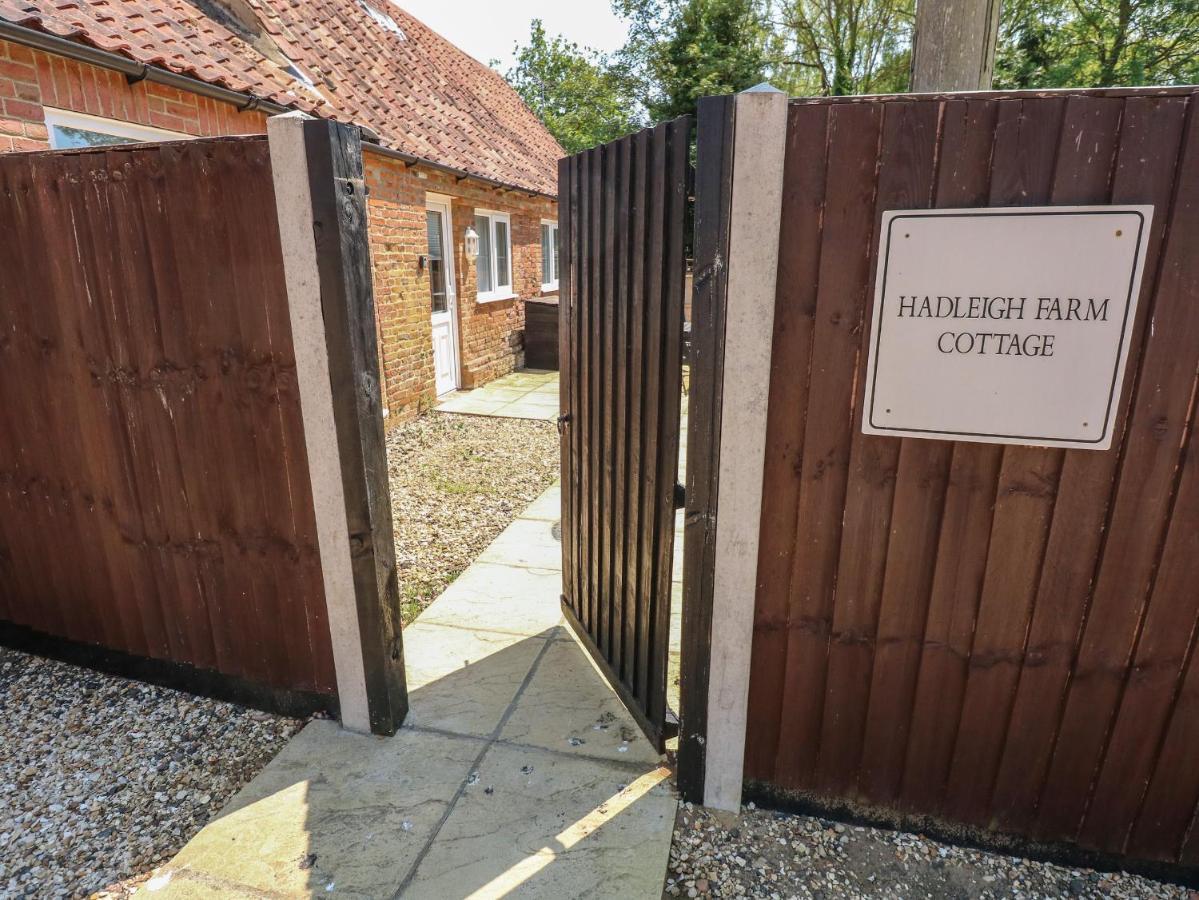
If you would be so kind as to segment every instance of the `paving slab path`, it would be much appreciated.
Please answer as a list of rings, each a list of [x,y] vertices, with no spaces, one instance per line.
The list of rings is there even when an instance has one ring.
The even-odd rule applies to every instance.
[[[508,374],[477,388],[452,392],[440,397],[436,411],[509,418],[522,418],[554,421],[559,413],[559,373],[555,371],[524,369]]]
[[[661,897],[677,804],[667,768],[564,624],[560,611],[560,544],[555,536],[560,494],[556,485],[535,501],[404,633],[411,711],[403,729],[391,738],[352,734],[331,721],[314,721],[150,882],[146,891],[168,897],[266,896],[273,897],[451,898],[524,897],[654,898]]]

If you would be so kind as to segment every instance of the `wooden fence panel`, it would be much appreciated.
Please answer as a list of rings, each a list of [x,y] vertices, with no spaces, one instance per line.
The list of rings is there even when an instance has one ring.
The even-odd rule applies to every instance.
[[[899,819],[909,814],[1167,863],[1184,863],[1199,850],[1188,836],[1199,799],[1193,744],[1199,731],[1196,664],[1199,562],[1194,436],[1199,344],[1199,259],[1192,236],[1199,230],[1199,131],[1193,88],[808,100],[792,102],[789,124],[746,762],[752,789],[833,805],[860,804]],[[1115,441],[1110,452],[869,437],[860,432],[864,336],[870,327],[872,254],[883,210],[901,208],[1146,203],[1156,207]]]
[[[572,560],[564,582],[564,608],[569,619],[651,739],[660,745],[666,730],[666,691],[675,492],[679,447],[684,273],[683,245],[687,203],[689,119],[683,118],[576,155],[560,166],[560,196],[568,198],[564,271],[570,274],[560,293],[565,346],[571,347],[571,361],[562,368],[565,414],[563,472],[564,559]]]
[[[0,222],[11,239],[0,246],[0,501],[0,618],[49,635],[188,666],[288,691],[332,696],[335,686],[268,149],[265,137],[0,156]]]

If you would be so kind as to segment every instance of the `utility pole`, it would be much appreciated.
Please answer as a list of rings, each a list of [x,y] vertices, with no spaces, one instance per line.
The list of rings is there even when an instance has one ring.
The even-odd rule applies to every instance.
[[[991,89],[1001,0],[917,0],[916,19],[912,64],[911,91],[916,92],[979,90]]]

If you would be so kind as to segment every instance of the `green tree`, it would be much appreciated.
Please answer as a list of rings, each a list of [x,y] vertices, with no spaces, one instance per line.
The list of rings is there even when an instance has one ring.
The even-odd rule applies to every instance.
[[[775,55],[780,86],[795,94],[845,95],[850,94],[900,92],[907,90],[910,76],[910,55],[914,15],[914,0],[782,0],[774,27]]]
[[[626,82],[602,55],[558,37],[548,38],[540,20],[534,19],[531,26],[529,43],[524,46],[517,45],[516,63],[504,76],[569,154],[615,139],[641,127],[637,101],[628,92]]]
[[[1199,79],[1199,0],[1011,0],[1004,4],[997,52],[995,86],[1003,88],[1070,87],[1097,87],[1191,83]]]
[[[630,38],[615,59],[624,80],[638,93],[651,121],[659,121],[694,112],[699,97],[737,92],[759,83],[768,76],[771,35],[765,0],[613,0],[613,10],[630,21]]]

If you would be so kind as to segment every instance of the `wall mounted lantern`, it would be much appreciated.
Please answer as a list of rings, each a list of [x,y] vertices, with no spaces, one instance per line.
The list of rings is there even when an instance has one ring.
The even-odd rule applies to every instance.
[[[477,232],[473,226],[468,226],[465,233],[464,242],[465,254],[468,260],[473,262],[479,256],[479,237]]]

